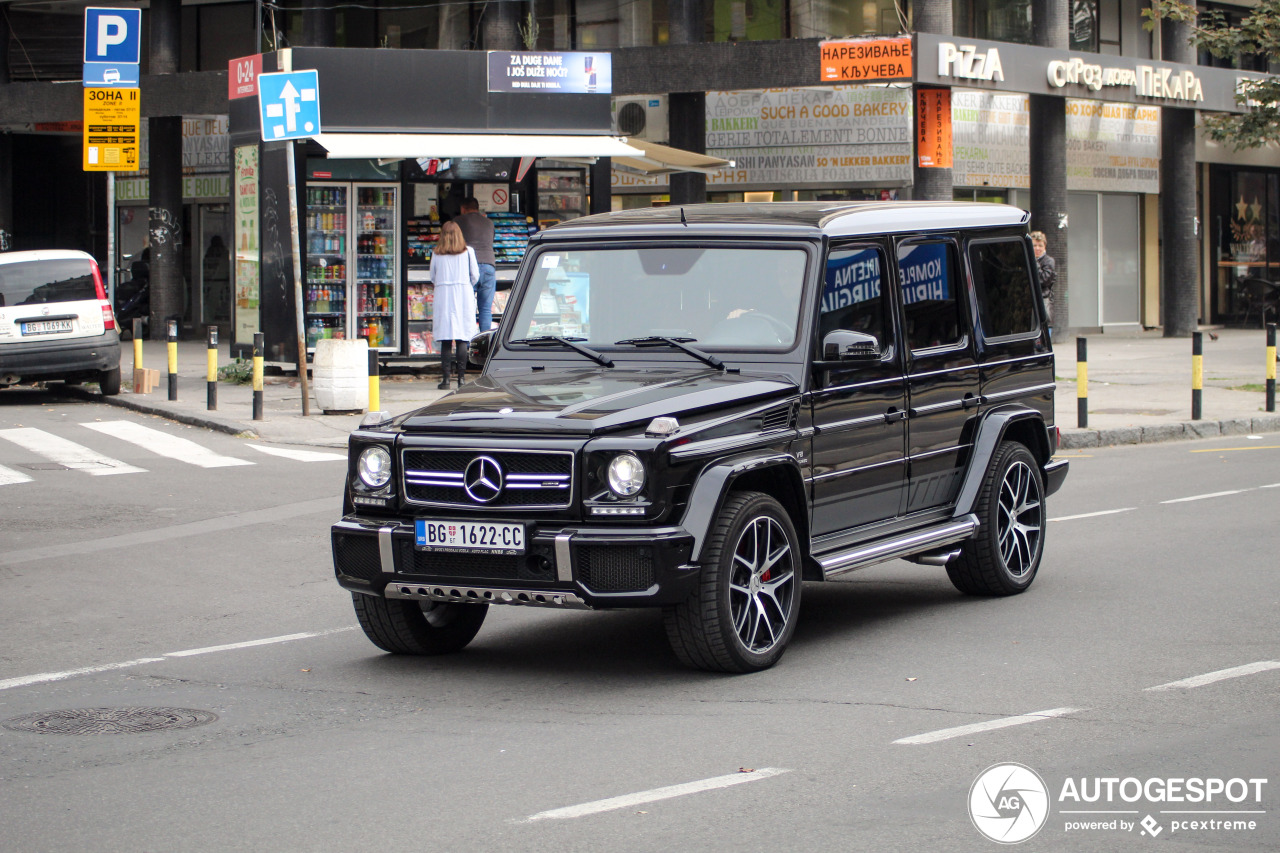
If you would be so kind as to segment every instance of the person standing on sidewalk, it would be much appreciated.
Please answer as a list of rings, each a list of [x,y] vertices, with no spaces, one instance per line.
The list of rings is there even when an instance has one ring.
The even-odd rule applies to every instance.
[[[479,279],[476,254],[467,244],[458,225],[451,221],[444,223],[430,263],[430,277],[434,286],[433,334],[441,349],[442,365],[442,380],[437,387],[443,390],[450,389],[450,375],[456,341],[458,387],[463,384],[466,372],[468,343],[476,333],[476,302],[473,288]]]
[[[461,215],[454,220],[458,225],[466,242],[475,252],[480,278],[475,290],[478,310],[478,331],[488,331],[492,324],[492,308],[496,286],[496,275],[494,247],[495,228],[492,220],[479,211],[479,201],[474,197],[466,197],[461,204]]]
[[[1050,326],[1049,331],[1052,337],[1053,307],[1053,289],[1056,282],[1056,263],[1054,258],[1046,253],[1046,235],[1040,231],[1034,231],[1029,234],[1036,260],[1039,285]]]

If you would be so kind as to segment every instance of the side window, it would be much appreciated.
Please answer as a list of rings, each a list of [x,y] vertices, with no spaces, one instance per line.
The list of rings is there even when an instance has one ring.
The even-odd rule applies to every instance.
[[[913,351],[956,344],[962,340],[964,326],[961,322],[959,275],[954,248],[950,242],[935,241],[901,244],[898,248],[898,262],[908,347]]]
[[[874,247],[833,248],[827,258],[819,321],[819,340],[828,333],[835,330],[859,331],[873,335],[882,343],[882,352],[892,347],[891,325],[887,320],[886,302],[882,292],[884,267],[882,251]]]
[[[986,339],[1033,332],[1039,328],[1034,300],[1038,297],[1033,289],[1028,254],[1023,242],[1020,238],[974,243],[969,246],[969,256],[976,291],[983,334]]]

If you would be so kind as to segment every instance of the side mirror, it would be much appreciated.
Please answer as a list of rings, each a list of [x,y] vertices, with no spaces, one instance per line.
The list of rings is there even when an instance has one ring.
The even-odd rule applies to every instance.
[[[487,330],[476,335],[470,342],[468,349],[468,362],[471,367],[483,368],[491,351],[492,339],[495,330]]]
[[[880,361],[882,348],[881,344],[874,335],[848,330],[834,330],[824,336],[822,344],[823,361],[842,362],[854,364],[873,364]]]

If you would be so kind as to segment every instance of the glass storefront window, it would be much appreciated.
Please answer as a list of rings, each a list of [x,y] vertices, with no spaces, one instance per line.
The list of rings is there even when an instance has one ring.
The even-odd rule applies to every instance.
[[[1215,188],[1212,216],[1216,277],[1214,298],[1218,320],[1242,321],[1248,306],[1243,283],[1248,279],[1259,278],[1274,281],[1280,280],[1280,172],[1222,169],[1214,169],[1212,181]],[[1251,323],[1255,322],[1256,314],[1249,317]]]
[[[910,3],[895,4],[892,0],[826,0],[826,2],[790,3],[790,37],[803,38],[815,37],[832,38],[872,35],[891,35],[910,31]],[[717,40],[723,40],[717,31]]]

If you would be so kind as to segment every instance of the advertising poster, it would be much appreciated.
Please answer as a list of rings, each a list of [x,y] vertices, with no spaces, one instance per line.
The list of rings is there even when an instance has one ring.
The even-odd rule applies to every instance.
[[[260,330],[259,311],[260,278],[259,273],[259,215],[258,196],[260,180],[257,145],[248,145],[235,148],[233,239],[235,247],[234,287],[235,291],[235,324],[233,340],[239,344],[252,344],[254,334]]]
[[[911,181],[910,91],[876,87],[834,86],[825,87],[709,92],[706,97],[707,154],[735,161],[735,167],[708,176],[708,188],[742,185],[785,188],[809,186],[824,187],[854,184],[893,184]]]
[[[488,92],[514,92],[537,91],[560,93],[612,93],[611,56],[609,52],[592,53],[580,52],[524,52],[488,51]]]
[[[912,304],[925,301],[950,299],[950,278],[947,261],[947,245],[942,243],[927,243],[906,247],[901,252],[899,260],[900,277],[904,304]]]
[[[951,89],[933,89],[919,88],[917,92],[917,143],[918,165],[923,168],[952,168],[952,134]]]
[[[881,293],[880,253],[874,249],[864,249],[829,259],[826,269],[824,289],[820,311],[825,314],[850,306],[879,298]]]
[[[1159,191],[1160,108],[1156,107],[1075,99],[1066,99],[1067,184],[1070,191],[1155,193]],[[1029,188],[1029,99],[1027,95],[955,89],[953,93],[952,108],[955,163],[952,177],[955,185]]]

